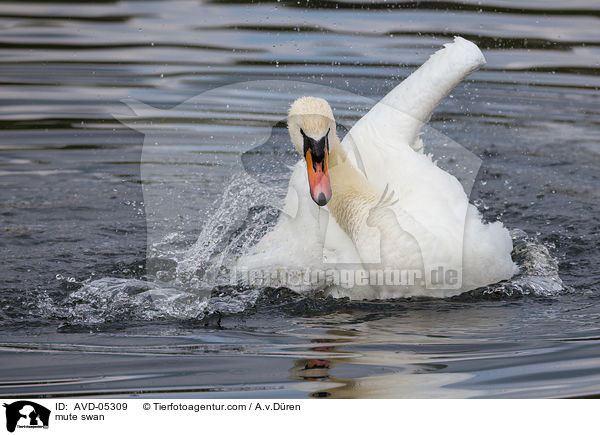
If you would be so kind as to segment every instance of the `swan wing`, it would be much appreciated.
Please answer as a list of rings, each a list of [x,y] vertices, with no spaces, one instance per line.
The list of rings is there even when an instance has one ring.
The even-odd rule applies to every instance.
[[[391,91],[354,125],[342,142],[345,149],[350,151],[349,155],[358,168],[363,168],[368,179],[379,189],[383,189],[388,181],[380,176],[385,173],[386,164],[394,164],[393,160],[407,147],[421,148],[418,135],[423,124],[428,121],[433,111],[444,97],[462,80],[469,74],[485,64],[485,58],[477,46],[464,38],[456,37],[452,43],[448,43],[429,58],[425,63]]]

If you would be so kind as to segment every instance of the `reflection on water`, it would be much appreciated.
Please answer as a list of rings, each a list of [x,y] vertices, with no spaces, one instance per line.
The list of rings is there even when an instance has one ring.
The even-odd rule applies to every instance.
[[[264,312],[242,319],[224,318],[222,329],[168,324],[130,326],[120,331],[113,328],[98,334],[72,332],[67,335],[43,332],[44,342],[37,343],[34,337],[15,334],[1,345],[6,377],[0,386],[3,396],[59,396],[88,394],[111,397],[145,394],[161,397],[329,397],[333,398],[402,397],[442,398],[451,397],[578,397],[597,394],[599,360],[595,351],[599,330],[588,330],[585,336],[556,335],[558,330],[567,329],[555,316],[562,315],[565,323],[573,321],[555,310],[560,303],[531,302],[524,304],[509,302],[489,302],[471,303],[423,301],[396,303],[395,311],[383,317],[378,313],[339,313],[306,318],[283,319]],[[516,325],[523,316],[529,316],[527,324]]]
[[[600,394],[596,345],[600,318],[597,302],[599,263],[598,185],[600,157],[600,60],[599,5],[592,0],[520,2],[516,0],[443,2],[271,1],[214,1],[194,2],[5,2],[0,5],[0,215],[3,255],[0,261],[0,351],[4,375],[0,387],[2,396],[137,395],[204,397],[588,397]],[[260,128],[262,121],[278,121],[276,98],[253,95],[265,106],[260,119],[231,108],[221,93],[219,112],[206,107],[171,110],[190,98],[224,85],[257,80],[295,80],[377,100],[457,33],[481,45],[489,64],[458,86],[434,113],[430,126],[464,146],[484,161],[470,196],[488,220],[500,219],[514,231],[520,264],[528,264],[526,280],[443,301],[350,302],[295,295],[269,288],[255,294],[229,288],[207,289],[211,299],[145,280],[148,271],[174,273],[189,266],[146,249],[148,208],[142,195],[141,134],[118,121],[138,112],[137,123],[151,126],[158,139],[180,144],[173,161],[167,152],[148,162],[161,174],[169,164],[192,200],[171,210],[169,244],[177,250],[188,250],[213,220],[235,167],[254,164],[255,154],[240,162],[241,133]],[[276,215],[247,204],[247,218],[222,240],[240,241],[261,218],[270,223]],[[211,260],[210,253],[235,252],[236,245],[215,243],[193,258]],[[364,107],[338,101],[339,115],[352,122]],[[544,273],[556,265],[565,288],[556,293]],[[213,141],[201,141],[193,134],[202,126]],[[272,175],[285,185],[285,170]],[[258,154],[275,152],[266,146]]]

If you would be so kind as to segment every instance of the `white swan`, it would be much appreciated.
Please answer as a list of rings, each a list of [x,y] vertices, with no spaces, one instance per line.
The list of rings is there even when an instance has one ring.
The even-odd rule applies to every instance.
[[[238,268],[263,272],[255,276],[269,277],[269,285],[283,285],[299,291],[321,287],[334,296],[347,296],[354,299],[420,296],[447,297],[509,278],[518,270],[511,258],[512,244],[509,234],[500,222],[484,224],[476,208],[470,204],[462,186],[456,178],[439,168],[423,152],[418,133],[442,98],[462,79],[486,62],[476,45],[458,36],[454,41],[431,56],[428,61],[388,94],[354,125],[342,142],[338,139],[332,110],[324,99],[304,96],[293,103],[288,113],[288,128],[291,140],[303,159],[295,166],[291,177],[283,215],[273,229],[248,253],[238,260]]]

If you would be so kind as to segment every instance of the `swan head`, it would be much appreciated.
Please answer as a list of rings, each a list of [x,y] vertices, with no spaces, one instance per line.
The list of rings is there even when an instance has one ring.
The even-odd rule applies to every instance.
[[[330,142],[336,139],[336,129],[333,113],[328,103],[324,99],[312,97],[301,97],[291,105],[288,115],[288,129],[291,140],[299,154],[306,160],[308,177],[311,197],[316,204],[320,206],[326,205],[332,195],[328,169],[328,163],[330,148]]]

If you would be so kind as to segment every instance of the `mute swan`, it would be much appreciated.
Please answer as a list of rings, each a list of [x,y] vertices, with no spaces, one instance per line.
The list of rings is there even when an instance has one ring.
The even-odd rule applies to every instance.
[[[454,41],[431,56],[428,61],[388,94],[354,125],[342,142],[338,139],[333,111],[324,99],[313,97],[302,97],[293,102],[288,113],[288,128],[291,141],[302,158],[293,169],[282,215],[275,227],[238,261],[238,268],[267,272],[270,285],[282,285],[299,291],[322,287],[331,295],[355,299],[421,296],[447,297],[509,278],[518,270],[511,258],[512,242],[508,232],[500,222],[484,224],[477,209],[470,204],[462,186],[455,177],[439,168],[423,152],[418,133],[442,98],[462,79],[486,62],[477,45],[457,36]]]

